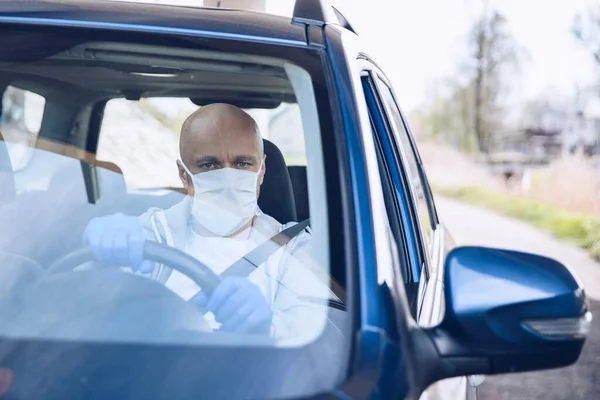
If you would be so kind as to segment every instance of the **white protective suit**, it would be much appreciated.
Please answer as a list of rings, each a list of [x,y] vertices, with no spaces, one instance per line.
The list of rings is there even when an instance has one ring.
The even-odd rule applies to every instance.
[[[327,299],[337,299],[327,285],[329,276],[324,268],[317,266],[310,256],[310,247],[311,233],[304,231],[291,240],[248,276],[249,280],[258,286],[273,310],[272,336],[280,343],[287,343],[298,345],[312,341],[322,332],[327,319]],[[170,245],[191,255],[212,269],[215,273],[220,274],[230,265],[259,245],[295,223],[282,224],[258,210],[252,227],[232,239],[228,238],[201,236],[194,232],[191,225],[191,212],[192,198],[186,197],[183,201],[165,210],[153,208],[144,213],[140,218],[149,239]],[[193,281],[181,273],[163,265],[157,265],[152,273],[152,278],[164,284],[170,289],[186,300],[194,296],[200,289]],[[219,325],[212,314],[207,312],[206,316],[212,328],[217,329]]]

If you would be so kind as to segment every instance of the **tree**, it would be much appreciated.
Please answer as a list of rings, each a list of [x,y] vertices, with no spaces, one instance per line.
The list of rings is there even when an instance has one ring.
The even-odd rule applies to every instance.
[[[420,138],[426,140],[432,140],[450,145],[455,148],[468,152],[474,151],[476,144],[473,131],[473,106],[472,85],[459,82],[455,78],[436,83],[437,91],[431,95],[428,102],[421,108],[411,115],[411,121],[415,126]]]
[[[502,110],[499,100],[501,94],[506,87],[505,80],[505,67],[518,64],[518,51],[516,43],[508,29],[508,25],[504,16],[495,10],[489,10],[486,3],[483,11],[472,26],[469,39],[470,57],[470,63],[472,71],[472,87],[474,99],[473,118],[474,130],[479,151],[485,153],[489,153],[494,137],[500,129]]]
[[[508,73],[510,67],[517,67],[521,58],[521,52],[509,30],[507,21],[499,12],[485,8],[474,21],[467,40],[468,52],[454,76],[442,82],[436,82],[436,91],[425,106],[419,111],[419,124],[424,136],[450,144],[454,147],[470,152],[474,150],[484,153],[490,152],[499,133],[506,129],[503,125],[504,109],[501,96],[506,93],[510,85]]]
[[[584,12],[575,17],[572,30],[575,36],[583,45],[589,49],[598,64],[600,64],[600,5],[596,5],[590,7]]]

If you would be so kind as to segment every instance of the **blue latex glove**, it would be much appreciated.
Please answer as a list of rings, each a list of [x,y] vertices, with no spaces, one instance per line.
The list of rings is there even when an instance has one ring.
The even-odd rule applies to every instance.
[[[143,247],[145,239],[144,230],[138,218],[118,213],[93,219],[88,224],[83,235],[83,240],[85,244],[89,245],[97,259],[103,264],[116,266],[123,265],[131,266],[134,271],[139,271],[143,273],[151,272],[153,268],[153,263],[147,260],[143,260]]]
[[[193,299],[195,304],[214,314],[217,321],[222,324],[220,330],[230,332],[270,334],[273,314],[270,306],[257,286],[244,277],[226,277],[209,298],[201,290]]]

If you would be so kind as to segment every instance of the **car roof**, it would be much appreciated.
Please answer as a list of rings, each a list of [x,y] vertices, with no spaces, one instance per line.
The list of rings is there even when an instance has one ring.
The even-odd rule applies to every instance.
[[[93,0],[10,0],[0,2],[0,23],[13,23],[43,25],[77,26],[119,30],[171,32],[175,31],[181,34],[199,32],[216,33],[222,36],[240,39],[252,39],[257,41],[274,42],[301,46],[306,45],[305,28],[299,24],[293,24],[291,18],[250,11],[204,7],[192,7],[156,4]]]

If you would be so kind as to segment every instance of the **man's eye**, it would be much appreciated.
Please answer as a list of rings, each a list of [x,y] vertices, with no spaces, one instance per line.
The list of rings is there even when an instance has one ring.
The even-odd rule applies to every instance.
[[[205,170],[210,169],[214,169],[215,165],[214,163],[205,163],[200,166],[200,167]]]
[[[250,166],[250,163],[246,162],[238,162],[236,165],[237,168],[242,168],[240,169],[247,168]]]

